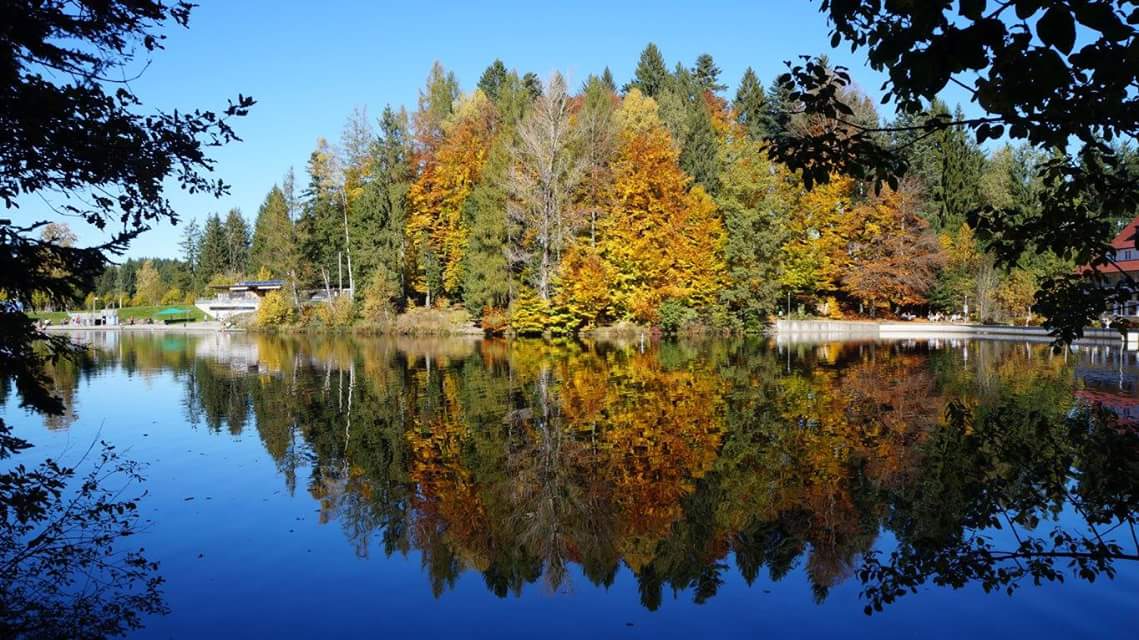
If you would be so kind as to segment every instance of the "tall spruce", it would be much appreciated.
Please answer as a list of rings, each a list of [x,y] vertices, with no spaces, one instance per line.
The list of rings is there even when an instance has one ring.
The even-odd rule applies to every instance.
[[[198,260],[200,277],[204,282],[208,282],[217,275],[225,273],[228,268],[228,251],[224,227],[218,214],[213,213],[207,219],[203,229]]]
[[[499,94],[499,90],[506,78],[508,72],[503,62],[499,59],[495,59],[493,63],[486,68],[476,86],[480,89],[493,101],[497,100]]]
[[[711,115],[708,107],[703,99],[698,99],[689,109],[687,132],[680,157],[680,167],[691,176],[696,184],[702,185],[709,194],[715,195],[719,188],[719,160],[717,156],[718,146],[716,133],[713,127]]]
[[[719,79],[721,72],[710,54],[704,53],[698,56],[695,64],[692,70],[692,74],[696,82],[701,90],[710,92],[714,94],[724,90],[728,87],[721,83]]]
[[[642,52],[632,81],[625,87],[626,91],[635,88],[639,89],[644,95],[656,98],[668,85],[670,76],[663,57],[659,49],[655,44],[650,42]]]
[[[720,301],[734,316],[743,330],[753,332],[760,331],[776,308],[779,295],[779,256],[786,237],[782,222],[789,205],[781,182],[783,178],[762,153],[762,142],[750,136],[733,135],[720,150],[720,159],[723,166],[722,185],[715,199],[724,221],[726,236],[724,256],[728,272],[728,282],[720,294]]]
[[[616,93],[617,87],[610,68],[607,65],[604,69],[600,79],[611,92]]]
[[[334,184],[334,160],[331,149],[325,140],[320,139],[308,162],[309,185],[303,195],[302,211],[296,225],[296,230],[300,267],[299,280],[310,285],[324,285],[323,279],[326,274],[331,285],[339,286],[338,267],[343,258],[344,242],[342,203]]]
[[[179,244],[184,262],[185,261],[188,274],[187,288],[191,291],[198,291],[202,284],[199,271],[202,236],[202,230],[196,219],[191,219],[183,230]]]
[[[353,257],[357,282],[372,282],[377,273],[397,286],[395,293],[402,295],[406,282],[405,266],[406,262],[404,233],[407,215],[407,193],[413,178],[411,163],[411,139],[407,113],[403,110],[395,111],[388,105],[381,116],[379,123],[379,133],[371,148],[371,175],[363,187],[361,195],[351,203],[350,232],[353,242]]]
[[[506,308],[514,296],[517,279],[515,267],[522,267],[521,252],[513,249],[520,236],[517,223],[507,216],[507,183],[512,161],[511,150],[517,142],[517,130],[532,101],[531,94],[515,72],[509,72],[503,82],[495,104],[497,116],[497,138],[489,153],[481,180],[464,204],[463,215],[469,234],[464,267],[463,296],[465,305],[472,314],[479,314],[487,308]]]
[[[777,79],[772,81],[766,95],[762,129],[768,138],[777,138],[788,134],[791,123],[793,106],[789,89],[779,83]]]
[[[249,271],[254,274],[266,269],[275,279],[288,276],[292,271],[293,232],[285,194],[279,186],[274,185],[260,207],[255,221],[250,256]]]
[[[243,274],[248,270],[250,239],[249,227],[239,209],[234,208],[228,212],[224,225],[224,232],[226,251],[226,271],[231,274]]]
[[[733,106],[737,121],[745,130],[750,137],[757,140],[767,136],[766,126],[768,110],[766,94],[762,85],[753,69],[749,65],[741,78],[736,94]]]

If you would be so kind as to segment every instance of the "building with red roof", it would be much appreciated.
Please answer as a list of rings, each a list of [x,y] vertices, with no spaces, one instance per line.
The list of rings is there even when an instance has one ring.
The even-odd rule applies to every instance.
[[[1123,228],[1111,241],[1111,245],[1115,250],[1114,264],[1101,268],[1101,273],[1107,286],[1113,286],[1120,281],[1128,277],[1139,283],[1139,249],[1136,245],[1139,234],[1139,217],[1136,217]],[[1118,317],[1134,317],[1139,316],[1139,301],[1132,295],[1129,299],[1116,301],[1110,313]]]

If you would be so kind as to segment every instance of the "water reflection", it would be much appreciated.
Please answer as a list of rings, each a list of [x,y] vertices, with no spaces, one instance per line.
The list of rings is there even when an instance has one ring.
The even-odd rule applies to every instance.
[[[102,348],[83,364],[54,371],[57,388],[66,396],[82,376],[114,365],[130,372],[174,371],[184,385],[184,411],[190,424],[237,434],[255,431],[291,493],[306,492],[318,503],[320,523],[337,524],[358,555],[419,553],[433,593],[445,593],[465,570],[480,573],[490,591],[502,597],[536,584],[553,591],[568,589],[572,564],[593,584],[610,586],[623,565],[636,576],[643,607],[660,608],[666,590],[689,592],[698,603],[713,597],[732,570],[751,583],[763,572],[776,581],[801,566],[819,602],[840,582],[857,580],[868,613],[925,584],[1009,591],[1043,581],[1108,577],[1139,551],[1133,524],[1139,495],[1139,441],[1133,421],[1077,399],[1099,401],[1116,410],[1135,405],[1133,377],[1120,387],[1106,372],[1124,367],[1123,355],[1099,348],[1055,355],[1044,346],[1000,343],[774,345],[724,341],[629,345],[487,341],[295,339],[220,335],[200,339],[91,334]]]

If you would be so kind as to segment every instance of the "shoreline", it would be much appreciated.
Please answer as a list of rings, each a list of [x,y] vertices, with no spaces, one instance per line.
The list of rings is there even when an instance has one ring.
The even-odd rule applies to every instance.
[[[1045,328],[1036,326],[990,325],[967,323],[883,322],[833,320],[778,320],[772,325],[770,334],[780,341],[795,342],[812,342],[836,340],[920,340],[953,339],[1026,340],[1036,342],[1052,342],[1053,338]],[[1085,328],[1083,337],[1072,344],[1121,344],[1124,338],[1117,329]]]
[[[125,332],[166,333],[204,333],[227,332],[246,332],[246,329],[239,327],[225,328],[221,322],[213,321],[200,321],[190,323],[169,325],[163,324],[141,324],[129,325],[125,324],[113,325],[53,325],[42,328],[45,332],[54,333],[65,333],[99,331]]]

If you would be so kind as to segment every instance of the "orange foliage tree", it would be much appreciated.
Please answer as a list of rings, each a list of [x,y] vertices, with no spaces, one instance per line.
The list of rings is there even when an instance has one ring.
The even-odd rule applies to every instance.
[[[928,223],[917,214],[918,197],[912,186],[904,184],[896,191],[885,187],[881,194],[855,208],[852,217],[859,225],[848,237],[849,262],[842,278],[843,289],[853,298],[867,302],[872,308],[891,305],[906,306],[924,304],[944,260],[937,238],[928,230]]]
[[[421,256],[428,250],[440,263],[442,271],[441,280],[442,292],[450,294],[456,293],[462,280],[462,257],[467,244],[468,231],[462,217],[463,205],[479,178],[493,139],[496,118],[494,107],[480,90],[460,106],[452,119],[444,123],[445,136],[436,149],[425,160],[420,174],[409,192],[411,211],[407,224],[407,233],[410,244],[409,256],[418,261],[414,289],[431,297],[432,292]]]

